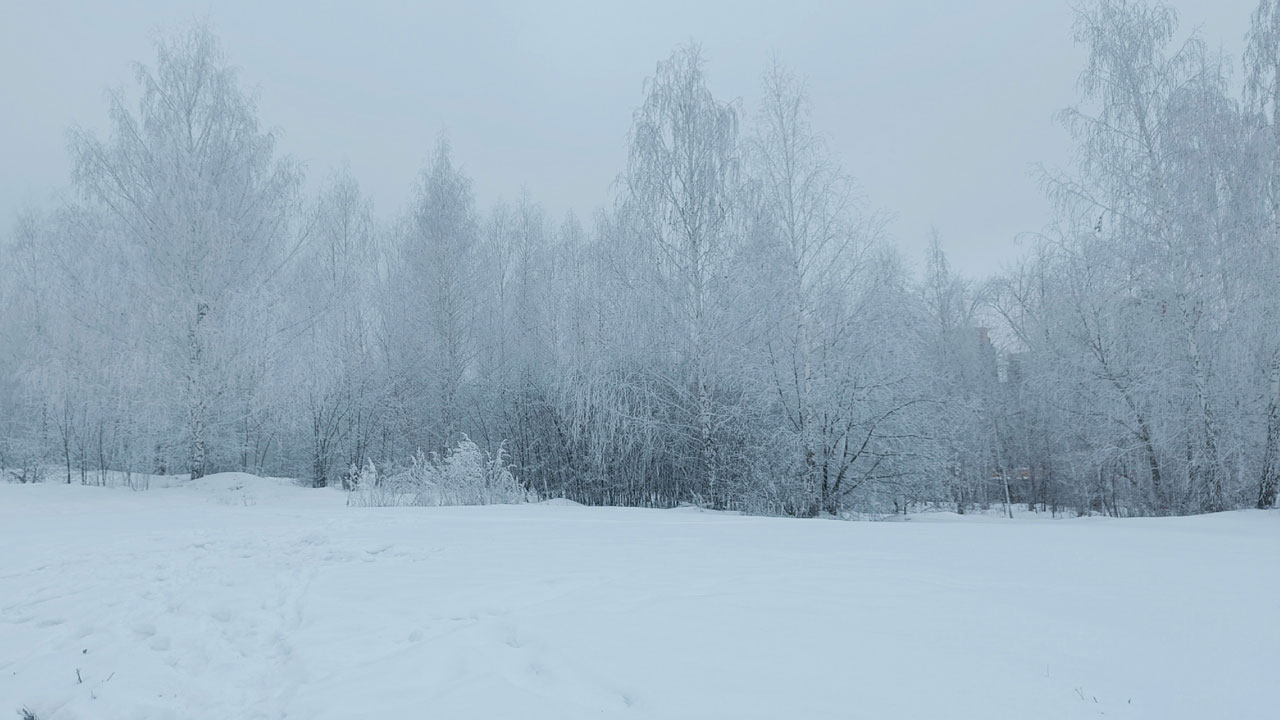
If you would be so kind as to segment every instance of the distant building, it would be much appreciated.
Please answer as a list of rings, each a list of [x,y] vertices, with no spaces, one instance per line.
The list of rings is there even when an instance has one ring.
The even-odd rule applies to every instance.
[[[991,328],[978,326],[972,329],[976,340],[977,362],[980,377],[998,380],[997,354],[990,337]]]
[[[1006,353],[1004,357],[1003,370],[1001,382],[1010,384],[1015,386],[1020,385],[1025,381],[1026,377],[1027,364],[1029,361],[1029,353],[1024,351]]]

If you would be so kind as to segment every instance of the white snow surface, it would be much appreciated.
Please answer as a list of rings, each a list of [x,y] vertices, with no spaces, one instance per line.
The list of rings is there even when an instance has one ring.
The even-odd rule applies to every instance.
[[[0,718],[27,707],[42,720],[87,719],[428,718],[1280,718],[1280,512],[1239,512],[1188,518],[1115,520],[918,516],[907,522],[805,521],[677,511],[590,508],[565,504],[455,508],[350,508],[339,491],[302,489],[282,480],[227,474],[147,492],[64,485],[0,485]]]

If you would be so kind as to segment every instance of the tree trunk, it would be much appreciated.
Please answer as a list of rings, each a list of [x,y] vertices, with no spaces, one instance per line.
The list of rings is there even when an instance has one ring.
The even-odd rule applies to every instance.
[[[192,481],[205,475],[207,451],[205,434],[206,394],[203,360],[203,341],[200,335],[200,326],[209,311],[207,303],[197,302],[195,321],[188,331],[188,338],[190,354],[187,382],[187,419],[188,449],[187,468]]]
[[[312,487],[321,488],[328,486],[329,448],[329,442],[323,431],[322,413],[313,413],[313,466]]]
[[[1187,308],[1187,300],[1180,298],[1185,332],[1192,365],[1193,382],[1200,413],[1201,447],[1193,467],[1200,481],[1205,498],[1203,508],[1210,512],[1221,511],[1224,507],[1221,473],[1219,467],[1217,443],[1217,428],[1209,397],[1207,372],[1195,332],[1195,325],[1198,318],[1198,309]]]
[[[1266,509],[1276,504],[1277,490],[1280,485],[1280,347],[1272,353],[1269,370],[1269,391],[1266,436],[1263,464],[1256,507],[1260,509]]]
[[[191,408],[188,420],[190,436],[189,440],[187,469],[191,480],[199,479],[205,475],[207,449],[204,434],[204,410],[197,405]]]

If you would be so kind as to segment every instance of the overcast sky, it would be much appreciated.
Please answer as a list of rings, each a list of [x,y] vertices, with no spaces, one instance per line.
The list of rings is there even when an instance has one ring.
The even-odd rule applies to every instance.
[[[132,85],[132,61],[152,62],[156,30],[204,16],[211,20],[244,84],[259,90],[262,124],[282,131],[280,149],[303,161],[313,182],[345,161],[385,218],[400,213],[440,130],[446,131],[483,207],[499,197],[516,198],[524,187],[555,216],[571,209],[586,218],[610,197],[612,183],[624,166],[630,116],[642,99],[642,82],[676,45],[692,38],[703,44],[713,91],[755,112],[760,76],[772,53],[809,82],[816,124],[875,204],[895,214],[889,231],[915,265],[931,226],[937,227],[957,269],[974,277],[989,274],[1018,251],[1017,234],[1042,228],[1050,211],[1035,181],[1034,163],[1068,164],[1071,146],[1052,115],[1076,97],[1075,80],[1084,57],[1069,37],[1072,13],[1068,0],[777,2],[604,1],[291,3],[128,0],[77,3],[5,0],[0,21],[0,219],[8,224],[25,203],[42,204],[68,181],[65,129],[72,125],[106,129],[106,88]],[[1255,0],[1176,0],[1184,33],[1197,25],[1209,43],[1238,55]]]

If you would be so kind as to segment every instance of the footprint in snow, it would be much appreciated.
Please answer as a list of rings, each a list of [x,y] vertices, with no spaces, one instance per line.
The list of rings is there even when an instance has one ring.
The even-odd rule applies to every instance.
[[[522,645],[515,627],[507,627],[503,634],[503,644],[514,649],[519,649]]]
[[[319,546],[328,545],[330,541],[326,535],[319,533],[311,533],[299,539],[299,544],[307,546]]]

